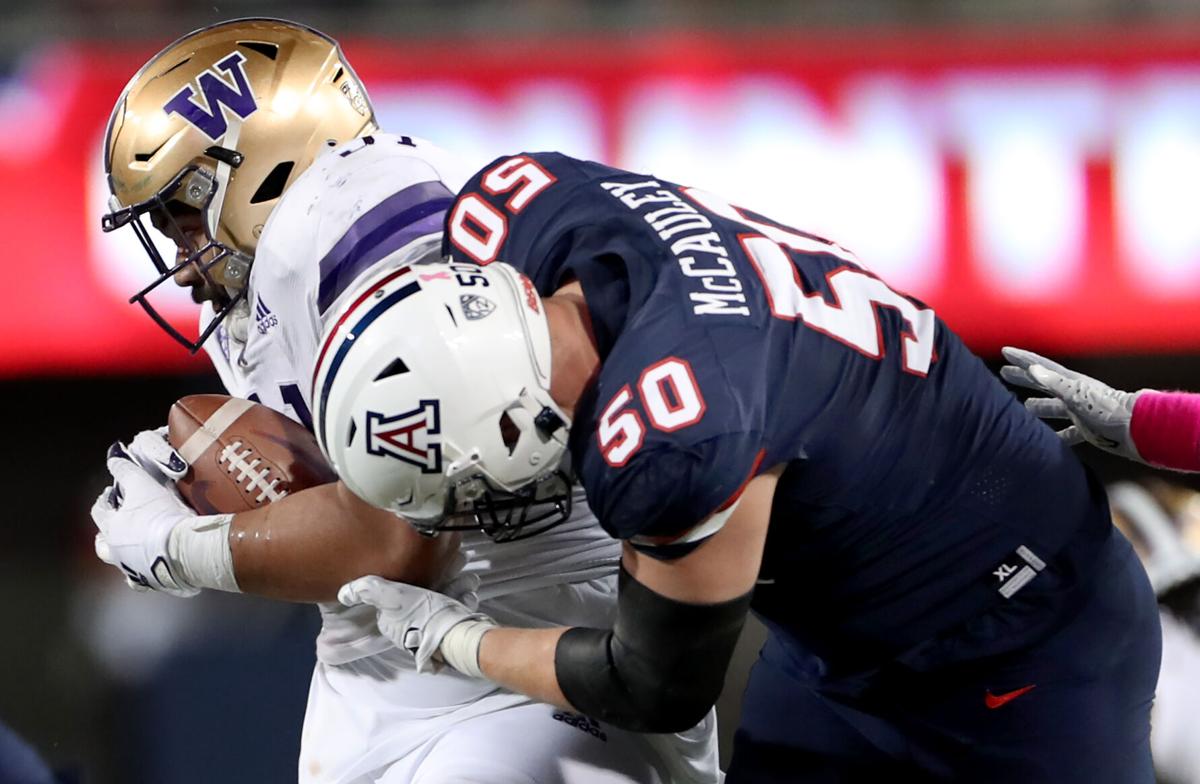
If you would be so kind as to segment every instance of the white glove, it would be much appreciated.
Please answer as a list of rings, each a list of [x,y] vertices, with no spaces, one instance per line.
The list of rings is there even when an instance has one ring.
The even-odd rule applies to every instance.
[[[127,446],[127,452],[138,465],[149,472],[159,474],[163,480],[168,480],[172,483],[184,477],[189,469],[189,465],[167,440],[167,426],[139,432]]]
[[[1097,447],[1129,459],[1146,462],[1139,454],[1130,434],[1130,424],[1136,399],[1142,393],[1117,390],[1097,380],[1076,372],[1032,352],[1006,346],[1001,352],[1011,364],[1001,368],[1001,376],[1008,383],[1051,395],[1051,398],[1031,397],[1024,403],[1030,412],[1043,419],[1069,419],[1073,424],[1056,432],[1067,444],[1075,445],[1086,441]]]
[[[417,671],[437,670],[437,662],[444,662],[465,675],[482,677],[478,664],[478,651],[483,634],[495,626],[494,621],[451,596],[460,596],[470,601],[479,578],[473,574],[460,574],[440,588],[451,595],[374,576],[363,577],[343,585],[338,594],[339,601],[347,607],[365,603],[377,609],[377,625],[381,633],[397,646],[410,652],[415,658]]]
[[[137,590],[159,590],[181,597],[191,597],[199,591],[172,573],[167,550],[168,538],[173,528],[184,521],[195,521],[197,516],[180,497],[165,472],[154,473],[145,469],[121,443],[117,442],[110,447],[107,457],[107,467],[115,483],[103,491],[92,507],[91,515],[100,532],[96,537],[95,547],[98,558],[122,571],[129,585]],[[147,451],[144,459],[157,460]],[[159,465],[172,469],[169,463]],[[143,438],[143,445],[151,443]]]

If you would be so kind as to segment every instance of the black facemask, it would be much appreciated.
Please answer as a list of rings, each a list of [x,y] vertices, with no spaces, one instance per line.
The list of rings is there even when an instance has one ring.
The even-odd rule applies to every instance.
[[[131,227],[159,275],[128,300],[141,306],[156,324],[192,353],[196,353],[224,320],[246,296],[245,286],[236,289],[233,295],[226,294],[228,288],[215,283],[209,271],[221,265],[225,278],[238,277],[243,281],[247,280],[252,259],[239,251],[216,240],[211,227],[205,222],[206,241],[198,247],[180,227],[171,206],[180,205],[204,214],[216,193],[218,185],[211,173],[202,167],[194,165],[185,168],[155,195],[146,200],[107,214],[102,219],[102,231],[109,232],[127,225]],[[216,292],[220,295],[213,301],[214,317],[195,341],[189,339],[160,313],[149,300],[150,294],[188,265],[194,265],[209,292]],[[182,247],[181,260],[172,265],[167,263],[159,252],[143,219],[148,215],[155,227]]]

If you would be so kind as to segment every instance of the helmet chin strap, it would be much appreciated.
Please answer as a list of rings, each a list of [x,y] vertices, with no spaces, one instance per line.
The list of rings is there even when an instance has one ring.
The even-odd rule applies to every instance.
[[[235,341],[242,344],[247,342],[250,313],[248,298],[242,297],[235,302],[230,308],[226,320],[228,331]]]
[[[213,239],[216,239],[216,234],[226,194],[228,182],[232,173],[233,167],[227,162],[223,160],[218,160],[216,165],[215,178],[217,185],[216,191],[207,208],[206,221]],[[226,133],[222,140],[222,147],[236,151],[242,125],[241,118],[234,117],[229,121]]]
[[[219,149],[210,148],[208,153],[216,162],[214,177],[215,191],[206,209],[205,219],[211,239],[216,241],[228,185],[234,168],[241,164],[242,156],[237,149],[243,122],[241,117],[230,118]],[[238,264],[242,267],[232,272],[241,272],[241,286],[235,287],[223,282],[222,286],[233,302],[227,313],[227,325],[231,336],[239,343],[246,343],[249,317],[249,304],[247,298],[238,296],[245,291],[248,281],[248,264],[241,255],[230,250],[229,256],[220,262],[223,267],[221,281],[228,281],[230,277],[229,264]]]
[[[219,150],[209,150],[217,162],[214,177],[216,184],[215,192],[207,208],[206,219],[211,237],[215,240],[220,222],[229,181],[234,168],[240,165],[242,157],[237,148],[243,121],[240,117],[233,117],[229,122]],[[248,265],[240,254],[231,252],[229,256],[221,262],[224,268],[222,274],[223,287],[234,303],[227,314],[227,323],[229,331],[234,340],[244,344],[247,339],[247,329],[249,318],[249,301],[245,298],[237,299],[237,295],[246,289],[248,282]],[[233,273],[240,273],[241,285],[236,287],[227,284]],[[241,265],[236,269],[231,269],[229,265]]]

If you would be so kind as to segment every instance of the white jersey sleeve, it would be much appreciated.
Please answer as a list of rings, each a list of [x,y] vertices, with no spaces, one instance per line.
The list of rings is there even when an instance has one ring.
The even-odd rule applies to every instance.
[[[204,346],[230,395],[257,401],[285,414],[311,429],[311,369],[317,355],[322,316],[356,277],[383,265],[403,263],[440,250],[443,213],[467,177],[450,155],[426,141],[411,137],[377,134],[328,149],[287,189],[262,230],[250,276],[247,301],[221,324]],[[324,623],[317,650],[322,661],[337,663],[372,655],[391,646],[375,629],[373,613],[332,603],[321,606]],[[211,306],[202,310],[202,328],[212,317]]]
[[[247,306],[219,328],[205,346],[230,394],[257,400],[311,427],[311,368],[316,357],[322,317],[357,277],[382,265],[398,265],[439,251],[444,212],[467,177],[453,157],[431,143],[413,137],[379,134],[354,140],[325,152],[289,187],[262,230],[250,278]]]

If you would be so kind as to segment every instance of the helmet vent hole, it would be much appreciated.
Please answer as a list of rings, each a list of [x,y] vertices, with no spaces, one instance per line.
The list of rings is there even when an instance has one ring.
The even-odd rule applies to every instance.
[[[282,193],[294,165],[294,161],[285,161],[277,165],[266,177],[250,200],[250,204],[257,204],[278,198]]]
[[[331,81],[332,84],[336,84],[342,77],[344,73],[344,68],[339,66],[333,77]]]
[[[274,44],[266,42],[248,41],[239,41],[238,46],[254,51],[272,60],[276,59],[279,47]]]
[[[408,373],[409,369],[402,359],[397,357],[390,363],[375,377],[374,381],[379,381],[386,378]]]
[[[520,439],[521,431],[506,411],[500,415],[499,426],[501,437],[508,450],[509,456],[513,454]]]
[[[351,420],[350,426],[346,442],[346,448],[350,448],[352,444],[357,431],[356,421]]]
[[[164,76],[181,67],[187,64],[192,59],[190,56],[172,66],[168,69],[161,74]]]
[[[133,156],[136,162],[145,162],[150,160],[164,147],[166,143],[165,141],[152,151],[148,153],[137,153]]]

